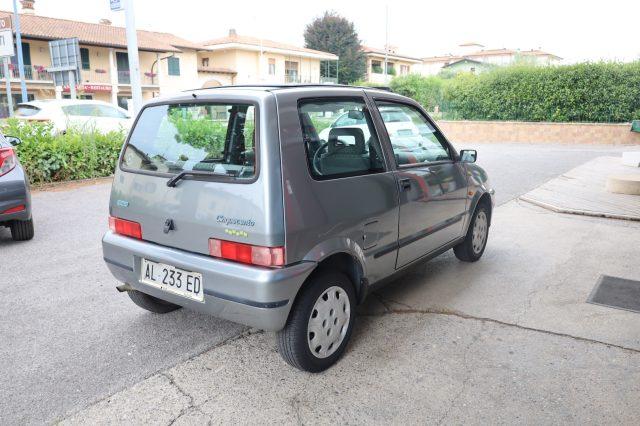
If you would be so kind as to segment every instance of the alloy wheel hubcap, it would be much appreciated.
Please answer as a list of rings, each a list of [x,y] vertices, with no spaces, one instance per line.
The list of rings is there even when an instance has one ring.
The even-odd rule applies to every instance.
[[[475,254],[479,254],[484,247],[487,238],[488,228],[488,222],[486,213],[484,211],[480,211],[477,215],[474,224],[472,234],[472,247]]]
[[[350,317],[350,302],[347,294],[341,287],[333,286],[323,292],[317,300],[311,312],[308,324],[307,336],[308,344],[312,354],[318,358],[326,358],[333,354],[340,346],[344,339],[349,327]]]

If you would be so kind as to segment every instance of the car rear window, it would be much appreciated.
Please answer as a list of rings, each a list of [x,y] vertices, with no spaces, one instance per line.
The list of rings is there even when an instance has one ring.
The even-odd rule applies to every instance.
[[[35,106],[29,105],[18,105],[14,113],[16,117],[27,117],[32,116],[37,114],[41,109]]]
[[[126,169],[167,174],[175,174],[185,171],[199,171],[239,179],[252,179],[255,175],[255,106],[248,104],[178,104],[150,106],[143,110],[132,132],[123,156],[122,165]]]

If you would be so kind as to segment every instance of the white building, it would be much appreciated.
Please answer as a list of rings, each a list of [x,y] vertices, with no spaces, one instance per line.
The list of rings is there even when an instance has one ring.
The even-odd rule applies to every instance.
[[[556,55],[537,49],[526,50],[502,48],[500,49],[485,49],[485,46],[472,42],[459,45],[455,54],[450,53],[443,55],[422,58],[422,66],[420,72],[424,75],[433,75],[437,74],[444,68],[449,67],[457,63],[477,63],[482,66],[476,67],[480,69],[490,66],[503,66],[512,64],[517,61],[524,61],[529,62],[534,65],[539,65],[543,66],[557,64],[563,59]]]

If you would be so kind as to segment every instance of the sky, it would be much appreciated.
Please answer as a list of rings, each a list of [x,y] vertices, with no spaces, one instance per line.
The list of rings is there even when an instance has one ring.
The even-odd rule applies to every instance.
[[[539,48],[562,57],[567,64],[580,61],[615,60],[629,61],[640,58],[640,0],[579,1],[575,0],[442,0],[438,1],[376,0],[361,1],[329,0],[304,1],[278,0],[267,1],[253,0],[224,1],[214,0],[133,0],[136,13],[136,28],[141,29],[170,32],[195,42],[225,36],[230,28],[236,29],[238,33],[303,46],[304,27],[327,10],[334,11],[352,21],[363,43],[369,46],[383,48],[386,38],[386,11],[388,7],[388,44],[397,47],[399,53],[419,57],[433,56],[448,53],[456,53],[456,46],[465,42],[477,42],[489,48],[535,49]],[[35,0],[36,14],[53,17],[95,22],[102,18],[111,19],[115,25],[124,25],[124,12],[110,12],[109,0]],[[0,10],[12,10],[12,0],[0,0]]]

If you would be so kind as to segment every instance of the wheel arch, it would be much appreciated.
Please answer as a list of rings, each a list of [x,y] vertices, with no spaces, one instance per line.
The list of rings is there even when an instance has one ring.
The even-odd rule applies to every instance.
[[[324,270],[337,270],[345,274],[352,282],[358,303],[362,302],[366,294],[366,265],[363,252],[359,245],[347,238],[340,238],[327,241],[320,244],[315,247],[304,257],[304,261],[311,261],[315,262],[317,266],[304,283],[300,290],[301,291],[310,280],[311,276]]]

